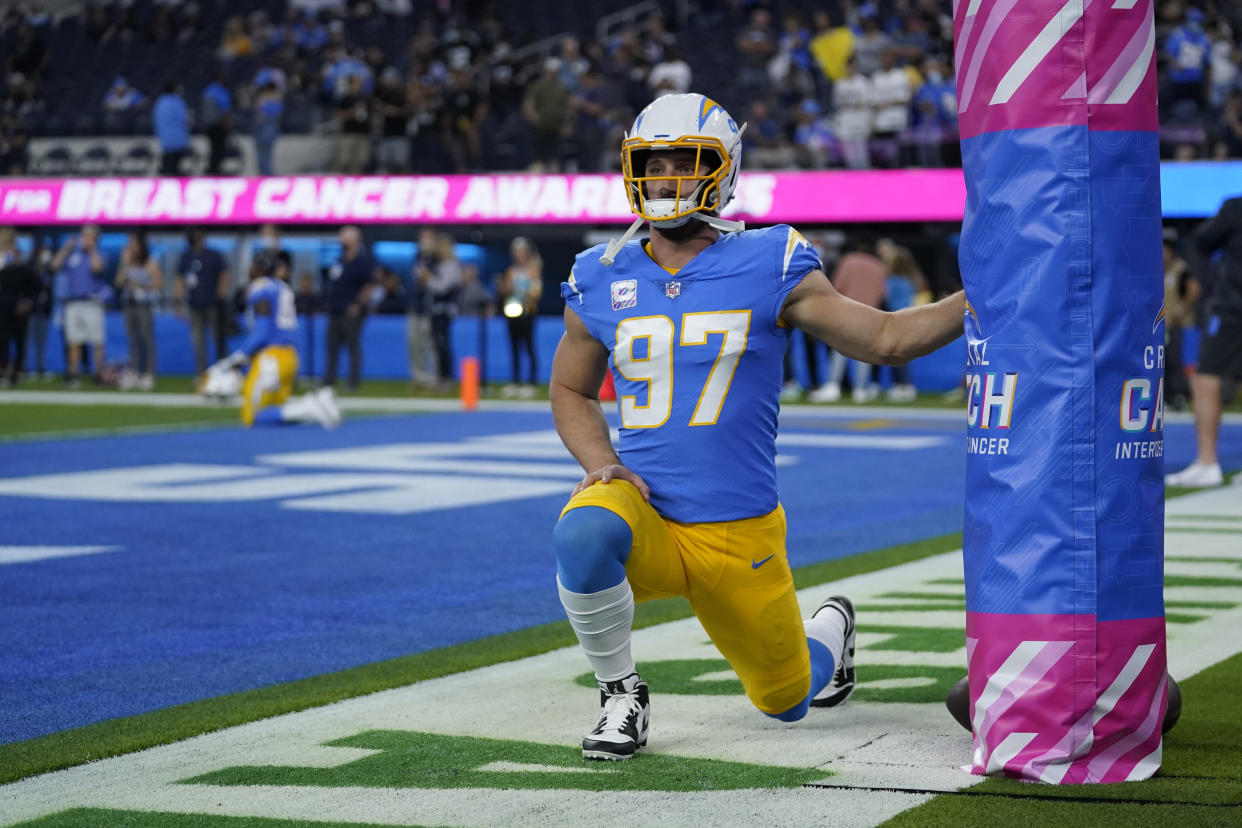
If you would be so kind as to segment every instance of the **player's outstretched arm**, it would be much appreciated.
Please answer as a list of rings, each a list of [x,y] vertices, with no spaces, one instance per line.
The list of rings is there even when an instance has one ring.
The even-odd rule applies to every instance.
[[[614,479],[624,479],[635,485],[646,499],[650,490],[639,476],[622,465],[611,444],[609,429],[599,402],[599,391],[607,366],[608,351],[602,343],[592,337],[580,318],[568,306],[565,311],[566,330],[555,352],[549,390],[555,424],[562,441],[587,473],[574,489],[574,494],[598,481],[607,483]]]
[[[790,293],[782,312],[784,322],[815,336],[848,357],[874,364],[902,364],[933,351],[955,340],[963,334],[964,292],[959,292],[938,302],[893,312],[885,312],[849,299],[837,291],[822,271],[816,270],[809,274]]]

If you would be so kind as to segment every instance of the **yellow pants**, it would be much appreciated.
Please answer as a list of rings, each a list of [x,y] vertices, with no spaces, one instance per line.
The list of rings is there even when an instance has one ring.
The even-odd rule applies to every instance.
[[[264,347],[252,360],[243,386],[241,415],[243,424],[253,426],[258,411],[267,407],[283,405],[292,394],[298,368],[298,357],[296,349],[290,345]]]
[[[583,506],[598,506],[619,515],[630,526],[633,540],[625,571],[637,601],[676,595],[686,596],[709,637],[735,670],[751,702],[764,713],[782,713],[803,701],[810,690],[811,665],[804,627],[785,550],[786,520],[781,506],[765,516],[736,521],[693,524],[678,523],[661,517],[629,482],[615,481],[608,484],[597,483],[573,497],[561,513]]]

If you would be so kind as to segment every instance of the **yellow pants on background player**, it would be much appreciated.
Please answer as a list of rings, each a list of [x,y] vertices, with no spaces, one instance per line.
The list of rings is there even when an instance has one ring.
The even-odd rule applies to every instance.
[[[811,665],[804,627],[785,550],[786,522],[782,506],[761,517],[718,523],[682,524],[662,518],[629,482],[615,481],[607,484],[598,483],[574,496],[561,513],[587,505],[604,508],[620,516],[631,528],[633,540],[625,571],[637,602],[681,594],[687,598],[708,635],[738,675],[750,700],[763,713],[782,713],[803,701],[810,690]]]
[[[264,408],[283,405],[292,395],[299,365],[297,351],[291,344],[265,347],[252,359],[243,387],[241,421],[247,426],[253,425],[258,411]]]

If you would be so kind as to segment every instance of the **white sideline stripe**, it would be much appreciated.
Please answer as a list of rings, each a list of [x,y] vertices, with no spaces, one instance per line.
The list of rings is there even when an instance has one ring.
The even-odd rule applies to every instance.
[[[23,563],[50,559],[89,555],[120,550],[121,546],[0,546],[0,565]]]
[[[777,436],[777,447],[799,447],[900,450],[904,451],[925,449],[949,443],[948,437],[858,435],[839,435],[811,434],[795,432],[786,432]]]
[[[571,767],[507,761],[495,761],[480,766],[474,770],[481,772],[531,772],[592,774],[616,774],[619,769],[614,766],[600,764],[600,765],[577,767]]]

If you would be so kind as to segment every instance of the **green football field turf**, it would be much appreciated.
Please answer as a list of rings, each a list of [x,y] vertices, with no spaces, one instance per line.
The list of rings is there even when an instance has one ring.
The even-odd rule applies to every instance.
[[[993,779],[957,793],[944,794],[885,823],[889,826],[1051,825],[1060,826],[1242,826],[1242,714],[1238,709],[1238,687],[1242,685],[1241,654],[1181,682],[1185,707],[1179,724],[1166,739],[1163,770],[1154,780],[1110,786],[1056,787]],[[0,783],[63,767],[183,739],[193,735],[406,684],[570,646],[574,641],[566,625],[558,623],[273,687],[221,697],[0,746]],[[139,402],[133,406],[0,405],[0,438],[37,437],[38,433],[208,426],[237,422],[234,408],[148,408]],[[77,808],[24,824],[42,826],[117,826],[187,828],[287,828],[308,823],[285,820]],[[802,568],[794,572],[799,588],[880,569],[957,548],[961,536],[952,535]],[[691,615],[687,604],[679,599],[641,605],[636,626],[646,627]],[[347,825],[316,821],[315,826]],[[910,593],[911,601],[928,597]]]

